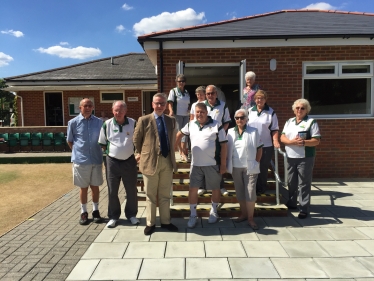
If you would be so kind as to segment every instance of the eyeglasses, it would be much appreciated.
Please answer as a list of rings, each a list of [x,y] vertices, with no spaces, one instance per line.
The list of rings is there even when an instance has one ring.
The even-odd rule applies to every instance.
[[[305,108],[303,107],[296,107],[296,110],[305,110]]]
[[[179,80],[181,81],[176,81],[179,83],[185,83],[185,80]]]
[[[238,116],[234,117],[235,119],[236,120],[240,120],[238,119],[243,120],[244,120],[247,118],[244,116]]]
[[[217,93],[214,92],[206,92],[206,95],[213,95]]]
[[[154,105],[159,106],[164,106],[167,104],[165,103],[161,103],[153,102]]]

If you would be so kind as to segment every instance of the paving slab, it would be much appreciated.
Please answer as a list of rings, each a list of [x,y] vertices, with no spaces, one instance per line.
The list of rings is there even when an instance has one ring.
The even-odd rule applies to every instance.
[[[204,242],[202,241],[191,241],[189,242],[167,242],[167,244],[165,256],[167,258],[172,258],[181,257],[185,258],[190,257],[205,257],[205,251]]]
[[[286,257],[288,258],[289,256],[282,246],[279,241],[242,241],[242,243],[248,257]]]
[[[234,278],[278,278],[280,277],[269,258],[228,258],[233,277]]]
[[[356,220],[362,222],[367,226],[374,226],[374,216],[370,216],[372,217],[355,217]]]
[[[123,258],[127,259],[140,258],[149,258],[147,259],[155,258],[155,259],[164,257],[166,245],[166,242],[130,242],[129,245]]]
[[[331,235],[334,239],[339,240],[353,240],[366,239],[370,239],[370,237],[369,237],[358,230],[354,228],[351,228],[343,227],[341,228],[327,228],[326,230],[330,236]]]
[[[329,228],[292,228],[288,229],[293,236],[298,240],[306,240],[304,241],[311,240],[335,240],[328,234],[329,233],[325,230]]]
[[[374,257],[356,257],[355,259],[363,265],[374,274]]]
[[[330,278],[338,278],[367,277],[373,277],[373,274],[365,267],[359,262],[351,257],[346,258],[314,258],[315,261],[323,271],[327,273]]]
[[[244,241],[249,240],[259,240],[256,234],[252,229],[248,227],[249,228],[220,228],[221,234],[222,234],[222,238],[224,241],[228,241],[239,240],[239,241],[244,240]]]
[[[95,259],[114,258],[122,258],[125,252],[128,245],[128,243],[92,243],[83,256],[82,259]]]
[[[113,230],[102,231],[97,237],[94,242],[97,243],[103,242],[107,242],[108,243],[113,242],[113,240],[116,236],[119,230],[115,230],[111,229]]]
[[[215,223],[208,223],[208,218],[202,218],[202,227],[205,228],[215,228],[226,227],[224,228],[231,227],[235,227],[235,225],[233,222],[231,218],[219,218],[217,222]]]
[[[204,243],[205,245],[206,258],[213,257],[247,257],[241,241],[205,241]]]
[[[92,259],[88,260],[80,260],[74,268],[69,275],[66,280],[89,280],[100,261],[100,259]]]
[[[371,254],[362,248],[358,244],[353,241],[318,241],[319,245],[326,251],[327,251],[330,256],[335,257],[345,257],[364,256],[371,256]]]
[[[133,242],[143,242],[148,241],[150,240],[150,236],[148,236],[144,235],[144,230],[142,229],[136,228],[138,229],[121,229],[117,230],[116,236],[112,239],[114,243]],[[107,233],[111,232],[107,230],[102,232]]]
[[[166,241],[164,242],[172,241],[186,241],[186,236],[185,229],[183,229],[179,228],[179,232],[155,232],[151,235],[150,240],[150,241],[154,242],[159,241]]]
[[[90,280],[136,280],[139,272],[142,261],[141,259],[102,259],[93,274]]]
[[[367,236],[371,238],[372,239],[374,239],[374,227],[357,227],[356,229],[363,233]]]
[[[356,217],[352,217],[348,218],[342,217],[333,217],[335,218],[330,218],[335,220],[336,221],[332,223],[332,226],[337,227],[354,227],[363,226],[367,226],[363,220],[356,219],[358,218]]]
[[[208,241],[210,240],[221,241],[222,239],[221,235],[220,230],[219,228],[205,228],[203,229],[188,229],[187,232],[187,241]]]
[[[328,253],[320,247],[320,246],[317,242],[313,241],[280,241],[280,243],[290,257],[330,257]]]
[[[330,278],[323,270],[322,271],[316,262],[311,258],[290,258],[286,259],[282,258],[270,258],[281,278]]]
[[[186,258],[186,279],[215,278],[232,278],[231,272],[227,258]]]
[[[285,227],[289,228],[294,227],[300,228],[302,226],[298,223],[297,219],[296,221],[293,217],[264,217],[263,219],[269,228]]]
[[[166,279],[170,280],[170,279],[174,280],[185,279],[185,259],[181,258],[167,258],[163,259],[144,259],[138,278],[139,280],[146,279]]]
[[[264,229],[260,229],[257,231],[257,235],[260,241],[261,240],[268,240],[266,241],[273,240],[278,240],[276,241],[283,240],[281,241],[288,240],[296,240],[296,239],[287,228],[266,228]]]
[[[374,240],[356,240],[358,241],[354,241],[364,249],[370,253],[374,256]]]

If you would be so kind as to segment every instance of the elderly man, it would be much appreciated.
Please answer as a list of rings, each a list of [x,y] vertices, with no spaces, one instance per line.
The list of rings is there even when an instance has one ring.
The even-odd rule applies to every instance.
[[[134,225],[140,224],[136,217],[138,209],[137,190],[137,165],[134,154],[133,136],[136,124],[135,120],[126,116],[127,110],[127,104],[123,101],[115,101],[112,106],[112,112],[114,117],[104,122],[100,132],[99,140],[99,144],[106,150],[107,178],[109,198],[108,207],[108,215],[110,220],[107,224],[108,229],[116,226],[121,214],[121,206],[118,194],[119,187],[121,179],[125,188],[127,200],[124,211],[127,219]]]
[[[134,142],[136,150],[139,154],[137,156],[139,163],[139,169],[142,173],[145,187],[146,197],[146,208],[147,224],[144,230],[144,235],[150,235],[155,231],[157,197],[158,199],[161,227],[173,231],[178,231],[177,227],[170,223],[170,193],[172,185],[173,170],[177,172],[174,149],[176,126],[176,122],[175,118],[164,114],[167,104],[167,98],[165,94],[161,93],[157,93],[153,97],[152,105],[154,112],[148,115],[140,117],[134,133]]]
[[[227,139],[226,134],[222,127],[217,121],[208,116],[207,108],[204,103],[198,103],[195,107],[195,113],[196,121],[192,120],[178,132],[176,139],[176,146],[184,134],[190,136],[191,142],[192,157],[190,177],[190,181],[189,198],[191,215],[188,224],[189,229],[195,227],[197,220],[197,214],[196,209],[198,201],[198,188],[205,185],[207,189],[212,190],[212,206],[209,218],[207,223],[215,223],[218,219],[217,209],[220,199],[220,184],[222,177],[221,175],[226,172]]]
[[[214,85],[210,85],[206,87],[206,99],[205,104],[207,108],[209,116],[214,120],[218,121],[219,125],[223,127],[224,131],[227,132],[228,127],[231,120],[228,108],[225,102],[222,101],[217,98],[217,89]],[[228,191],[224,187],[224,183],[222,179],[220,185],[221,195],[228,195]],[[201,195],[207,191],[203,188],[199,188],[198,194]]]
[[[67,137],[67,142],[72,152],[71,160],[73,163],[73,179],[74,185],[80,187],[81,214],[79,222],[82,226],[88,223],[87,200],[88,186],[90,186],[92,194],[93,210],[92,214],[94,223],[98,223],[102,221],[98,207],[99,201],[99,186],[103,184],[102,167],[102,152],[98,140],[99,135],[102,124],[101,120],[93,115],[92,116],[93,102],[89,99],[85,98],[80,103],[80,114],[68,122]]]

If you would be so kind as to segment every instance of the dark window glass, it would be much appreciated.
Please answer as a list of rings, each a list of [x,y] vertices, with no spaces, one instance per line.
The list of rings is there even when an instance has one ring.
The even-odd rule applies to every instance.
[[[370,73],[370,65],[343,65],[342,68],[342,72],[343,74],[360,73]]]
[[[365,78],[358,79],[304,79],[304,96],[310,103],[312,108],[311,115],[325,115],[348,114],[370,114],[371,94],[371,79]]]
[[[102,101],[110,101],[119,100],[123,100],[123,93],[102,93]]]
[[[306,70],[306,74],[334,74],[335,72],[335,66],[333,65],[329,66],[307,66]]]

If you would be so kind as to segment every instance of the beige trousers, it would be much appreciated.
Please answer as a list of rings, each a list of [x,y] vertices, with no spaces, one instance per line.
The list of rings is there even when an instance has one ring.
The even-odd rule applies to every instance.
[[[146,214],[147,226],[151,226],[155,225],[156,221],[156,217],[157,197],[158,195],[158,201],[160,217],[161,224],[170,224],[170,192],[172,187],[173,171],[170,154],[165,158],[160,154],[158,161],[158,166],[156,172],[153,176],[143,175],[146,197]]]

